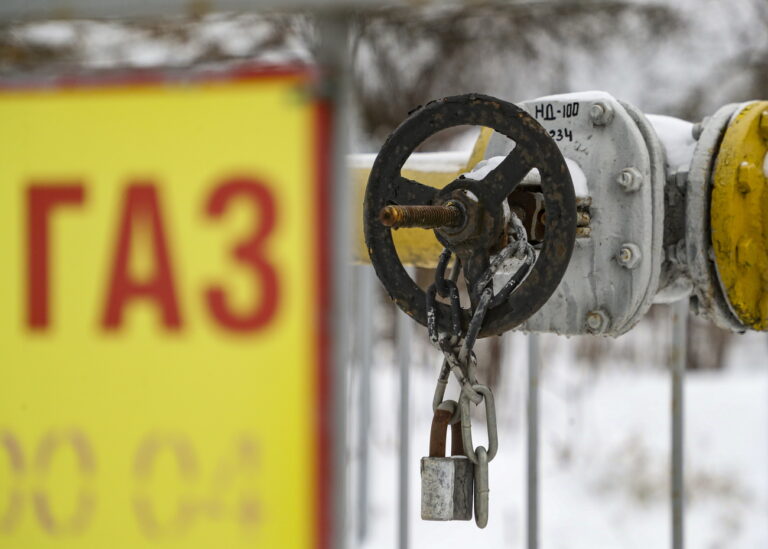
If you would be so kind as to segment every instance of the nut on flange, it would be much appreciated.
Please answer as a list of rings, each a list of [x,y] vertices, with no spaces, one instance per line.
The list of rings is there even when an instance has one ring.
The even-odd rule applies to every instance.
[[[622,170],[616,178],[617,183],[628,193],[635,192],[642,186],[643,180],[643,176],[640,171],[633,167],[629,167]]]
[[[635,243],[623,243],[619,249],[616,256],[617,262],[623,267],[630,270],[635,268],[639,265],[642,258],[640,249]]]
[[[614,109],[610,104],[604,101],[597,101],[590,106],[589,116],[590,120],[594,126],[606,126],[611,123],[614,117]]]
[[[736,114],[727,128],[718,152],[714,170],[711,209],[711,234],[716,266],[722,289],[732,310],[744,325],[754,330],[768,331],[768,185],[764,168],[768,151],[768,101],[749,103]]]
[[[610,322],[609,316],[602,310],[599,309],[588,312],[585,319],[587,331],[592,334],[599,334],[604,332],[609,328]]]

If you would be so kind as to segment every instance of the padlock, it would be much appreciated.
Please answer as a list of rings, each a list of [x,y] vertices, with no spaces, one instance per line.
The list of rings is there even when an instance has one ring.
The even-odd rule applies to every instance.
[[[473,493],[474,465],[464,454],[460,423],[457,421],[453,423],[451,431],[451,457],[445,457],[447,429],[456,410],[456,402],[447,401],[440,404],[435,411],[431,428],[429,456],[421,459],[421,515],[423,520],[445,521],[450,520],[471,520],[473,511]]]

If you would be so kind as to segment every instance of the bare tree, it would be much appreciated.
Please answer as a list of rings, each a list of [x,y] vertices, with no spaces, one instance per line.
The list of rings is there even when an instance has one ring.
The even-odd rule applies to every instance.
[[[357,99],[364,129],[377,140],[381,140],[416,106],[436,97],[471,92],[496,94],[506,97],[520,97],[535,90],[546,93],[568,90],[570,74],[565,65],[568,51],[576,49],[597,57],[611,39],[634,40],[645,45],[637,54],[650,54],[656,39],[682,26],[682,21],[674,7],[644,4],[631,1],[596,1],[554,0],[534,2],[523,1],[499,6],[471,6],[415,10],[390,10],[358,19],[354,47]]]

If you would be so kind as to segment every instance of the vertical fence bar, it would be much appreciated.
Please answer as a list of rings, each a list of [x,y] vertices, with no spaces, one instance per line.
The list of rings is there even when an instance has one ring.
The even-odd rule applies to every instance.
[[[685,501],[684,484],[684,389],[687,343],[687,322],[689,302],[687,298],[672,305],[672,350],[670,358],[671,382],[671,510],[672,526],[672,549],[684,549],[684,518]]]
[[[410,512],[409,499],[409,487],[410,435],[409,431],[410,415],[409,403],[410,391],[410,359],[411,331],[412,327],[410,318],[396,308],[396,339],[397,345],[396,358],[399,369],[399,391],[400,397],[398,426],[400,438],[398,468],[398,549],[409,549],[409,516]]]
[[[537,549],[539,534],[538,514],[539,508],[539,463],[538,459],[539,449],[539,383],[540,357],[540,335],[532,333],[528,337],[528,373],[527,396],[527,451],[526,468],[527,476],[526,483],[527,523],[526,535],[528,549]]]
[[[372,268],[366,265],[358,268],[358,276],[357,323],[359,330],[358,336],[359,382],[358,407],[359,416],[358,421],[357,446],[359,450],[359,460],[356,501],[356,507],[358,511],[357,534],[357,541],[359,545],[367,538],[368,526],[369,494],[368,490],[369,474],[369,439],[368,434],[370,426],[371,408],[371,380],[373,332],[374,286],[374,276]]]
[[[347,379],[349,368],[349,343],[350,315],[348,294],[351,257],[349,177],[346,159],[349,150],[348,135],[350,116],[348,100],[350,96],[349,25],[349,14],[339,10],[326,10],[318,13],[316,20],[318,33],[317,61],[321,74],[318,92],[330,113],[330,146],[328,151],[329,203],[333,207],[329,220],[328,236],[331,240],[329,264],[331,273],[330,288],[331,297],[329,310],[324,313],[331,331],[328,336],[331,342],[328,405],[331,409],[331,424],[327,430],[331,438],[329,452],[331,475],[329,482],[332,515],[321,518],[321,527],[330,529],[330,541],[332,549],[344,549],[348,546],[347,493],[348,466],[347,461]]]

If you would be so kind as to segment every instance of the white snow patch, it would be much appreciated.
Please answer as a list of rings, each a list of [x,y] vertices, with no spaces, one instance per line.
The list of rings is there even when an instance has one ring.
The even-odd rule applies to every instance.
[[[433,172],[454,172],[463,169],[467,164],[469,155],[468,152],[460,151],[446,151],[444,152],[416,153],[412,154],[405,164],[404,168],[418,171]]]
[[[483,179],[492,171],[499,166],[502,161],[507,157],[505,156],[498,156],[482,160],[476,164],[476,166],[469,172],[463,175],[465,178],[479,181]]]
[[[670,173],[689,170],[696,143],[692,135],[693,124],[673,117],[662,115],[645,115],[653,126],[665,150],[667,168]]]
[[[571,175],[576,196],[588,196],[588,188],[585,174],[580,167],[577,162],[569,158],[565,158],[567,166]],[[479,162],[470,173],[464,174],[466,178],[481,181],[507,157],[502,155],[490,158]]]
[[[182,66],[206,59],[208,54],[223,58],[232,57],[267,63],[310,61],[311,57],[306,44],[296,31],[282,31],[274,21],[256,15],[210,14],[197,21],[168,21],[168,28],[129,24],[118,21],[95,21],[89,20],[57,21],[23,24],[12,28],[13,35],[22,44],[29,43],[61,48],[71,48],[73,57],[78,64],[91,68],[146,67]]]
[[[349,167],[353,169],[370,169],[378,155],[375,153],[357,153],[347,155],[347,162]]]
[[[449,151],[445,152],[414,153],[408,158],[403,167],[405,169],[423,172],[449,173],[458,171],[465,167],[468,161],[469,154],[464,151]],[[361,153],[348,155],[348,164],[350,168],[361,169],[368,169],[372,167],[377,155],[376,153]]]
[[[568,101],[591,101],[606,100],[613,101],[614,99],[612,95],[604,91],[596,90],[588,90],[590,91],[585,91],[563,94],[558,94],[539,97],[532,101],[540,102],[541,101],[557,101],[565,98]]]
[[[21,37],[37,44],[46,45],[53,47],[62,47],[72,43],[77,39],[76,27],[70,22],[51,21],[49,22],[37,23],[22,27],[18,33]]]
[[[239,56],[245,55],[250,52],[257,42],[265,38],[269,34],[269,29],[264,25],[254,24],[250,33],[243,32],[239,22],[231,20],[223,20],[221,21],[214,21],[200,27],[199,32],[199,38],[208,43],[214,43],[220,45],[223,51],[230,55]]]
[[[585,197],[589,195],[586,176],[576,161],[569,158],[565,158],[566,163],[570,173],[573,184],[575,195],[578,197]]]
[[[764,174],[767,179],[768,177],[768,152],[764,158],[763,167]]]
[[[129,65],[137,67],[152,67],[171,63],[173,59],[169,55],[169,49],[167,45],[161,42],[143,41],[132,44],[130,48],[126,48],[124,55],[124,59]]]

